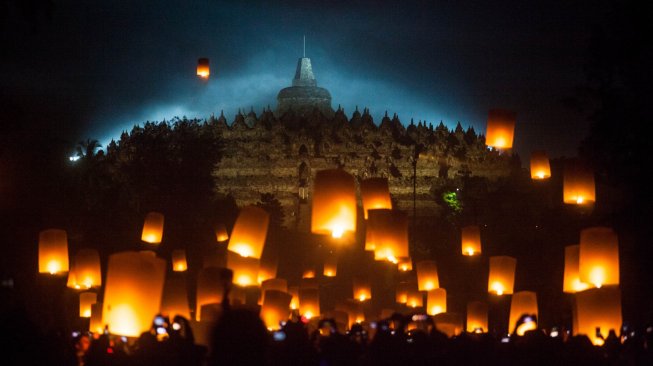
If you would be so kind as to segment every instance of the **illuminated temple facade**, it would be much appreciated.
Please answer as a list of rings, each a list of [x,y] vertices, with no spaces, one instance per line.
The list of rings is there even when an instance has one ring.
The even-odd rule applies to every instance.
[[[332,109],[330,93],[326,89],[318,87],[309,58],[300,58],[292,85],[279,91],[277,109],[273,111],[268,107],[258,116],[252,109],[248,114],[238,113],[230,125],[222,114],[213,120],[223,138],[224,153],[214,172],[217,193],[233,196],[239,206],[258,203],[263,193],[271,193],[283,207],[286,227],[307,230],[310,225],[310,206],[312,181],[317,170],[341,167],[356,177],[358,182],[369,177],[387,177],[394,205],[412,215],[414,206],[416,216],[434,216],[440,209],[436,195],[439,188],[454,184],[464,176],[476,176],[496,180],[510,173],[510,159],[486,148],[483,136],[478,136],[472,128],[465,131],[459,124],[452,132],[441,123],[436,127],[423,123],[403,125],[396,114],[391,117],[386,114],[377,126],[366,108],[361,112],[357,109],[348,117],[342,108]]]

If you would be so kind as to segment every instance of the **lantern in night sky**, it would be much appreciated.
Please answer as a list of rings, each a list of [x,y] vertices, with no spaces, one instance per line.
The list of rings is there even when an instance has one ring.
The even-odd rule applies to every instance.
[[[488,282],[488,292],[498,294],[496,295],[513,294],[516,264],[516,259],[508,256],[494,256],[489,259],[490,264]]]
[[[354,179],[352,175],[340,169],[331,169],[317,171],[314,183],[314,192],[312,205],[311,228],[311,232],[317,234],[325,234],[330,235],[334,238],[340,238],[349,233],[354,233],[356,229],[357,206],[356,201],[356,189]]]
[[[39,237],[39,273],[47,273],[54,275],[64,273],[69,271],[68,244],[66,231],[58,229],[48,229],[40,232]]]
[[[418,287],[419,291],[429,291],[434,289],[439,288],[439,280],[437,271],[437,267],[435,261],[428,260],[424,260],[416,263],[416,271],[417,275]]]
[[[229,239],[228,250],[237,253],[242,256],[260,259],[263,251],[268,230],[269,222],[269,215],[266,211],[259,207],[253,206],[246,206],[241,209]]]
[[[334,254],[330,254],[326,256],[325,256],[323,268],[323,276],[328,277],[335,277],[337,273],[337,258]]]
[[[184,250],[183,249],[179,249],[177,250],[173,250],[171,255],[172,259],[172,267],[173,271],[178,272],[182,272],[186,271],[188,267],[187,268],[186,254]]]
[[[316,277],[316,273],[315,268],[313,265],[305,264],[303,269],[302,276],[303,279],[311,279]]]
[[[101,302],[97,302],[91,305],[91,313],[89,325],[89,331],[98,334],[102,334],[104,329],[104,325],[102,321],[102,311],[103,305]]]
[[[222,223],[218,223],[215,230],[216,238],[217,242],[223,242],[229,240],[229,235],[226,226]]]
[[[171,321],[177,315],[182,316],[187,319],[190,319],[190,310],[186,285],[184,277],[177,275],[168,275],[165,281],[160,311],[164,316],[168,316]]]
[[[487,124],[486,139],[486,145],[500,150],[512,148],[513,144],[515,126],[516,122],[516,114],[510,111],[497,109],[493,109],[489,111]]]
[[[589,288],[589,285],[580,281],[579,270],[579,256],[580,246],[578,245],[565,246],[565,265],[564,269],[563,292],[568,293],[574,293],[583,291]]]
[[[160,244],[162,240],[164,223],[164,215],[158,212],[149,212],[146,216],[143,227],[141,239],[143,241],[152,244]]]
[[[402,282],[397,283],[395,301],[398,303],[402,304],[406,304],[407,303],[408,291],[410,287],[409,283],[404,281]]]
[[[576,334],[583,334],[589,337],[592,342],[596,345],[602,345],[610,330],[614,330],[618,336],[622,325],[621,291],[617,286],[591,289],[576,294],[576,310],[573,314],[577,317],[573,323],[577,325]],[[597,336],[597,332],[600,333],[601,337]]]
[[[390,197],[388,182],[387,178],[370,178],[362,181],[360,185],[361,191],[361,195],[365,219],[368,219],[368,211],[372,209],[392,209],[392,203]]]
[[[417,308],[423,306],[423,294],[419,290],[416,283],[410,282],[408,284],[407,292],[406,301],[405,305],[411,308]]]
[[[198,59],[197,70],[197,76],[198,76],[203,79],[208,79],[210,75],[209,59],[207,58],[200,58]]]
[[[281,328],[281,323],[288,320],[290,314],[290,310],[289,306],[292,298],[292,295],[282,291],[276,290],[265,290],[263,293],[263,301],[260,314],[268,330],[277,330]]]
[[[101,270],[100,257],[98,251],[94,249],[80,249],[76,254],[74,258],[73,264],[69,273],[69,277],[67,286],[76,289],[88,289],[92,287],[97,287],[101,286]]]
[[[347,314],[347,320],[346,325],[349,329],[355,324],[365,321],[365,316],[362,304],[358,301],[354,299],[346,299],[348,300],[341,301],[336,304],[335,310],[343,312]]]
[[[244,257],[232,251],[228,251],[227,256],[227,268],[233,272],[233,283],[243,287],[252,286],[259,286],[258,280],[259,260],[253,257]]]
[[[266,280],[278,277],[277,276],[278,266],[279,260],[278,251],[274,247],[266,246],[261,256],[260,261],[260,265],[258,275],[258,282],[261,283]]]
[[[355,276],[353,279],[353,298],[361,302],[366,301],[371,299],[372,295],[371,290],[371,286],[370,282],[368,278],[363,276]]]
[[[477,301],[472,301],[467,304],[467,321],[466,328],[467,332],[482,333],[488,332],[488,307],[486,303]]]
[[[551,177],[551,170],[550,166],[549,159],[545,151],[533,151],[531,154],[530,164],[531,178],[534,180],[542,180],[547,179]]]
[[[409,257],[408,232],[408,218],[405,212],[386,209],[375,209],[369,211],[368,228],[370,237],[374,244],[375,260],[386,260],[396,264],[399,257]]]
[[[611,228],[605,227],[593,227],[581,231],[580,239],[579,260],[579,277],[580,281],[587,284],[591,284],[598,288],[604,285],[618,285],[620,276],[618,239],[617,235]]]
[[[310,319],[314,317],[318,317],[320,314],[320,305],[319,290],[311,288],[299,288],[299,313],[306,318]]]
[[[81,292],[79,295],[79,317],[90,318],[91,316],[91,306],[97,302],[97,294],[93,292]]]
[[[400,271],[404,272],[411,271],[413,268],[412,263],[412,259],[409,257],[400,257],[399,256],[397,265],[399,270]]]
[[[427,303],[426,310],[427,314],[431,315],[435,315],[441,313],[447,312],[447,294],[445,289],[441,288],[437,288],[427,292]]]
[[[299,309],[299,286],[289,286],[288,288],[288,292],[292,297],[290,304],[290,309],[294,310]]]
[[[475,225],[467,226],[462,228],[462,254],[469,256],[477,255],[481,254],[481,241],[480,230],[479,226]]]
[[[516,332],[518,335],[523,336],[525,331],[533,329],[528,326],[531,324],[536,327],[535,322],[531,322],[528,324],[524,324],[524,327],[516,328],[518,321],[522,315],[534,315],[537,319],[538,315],[538,309],[536,293],[531,291],[520,291],[514,293],[512,297],[511,302],[509,325],[509,332],[511,333]]]
[[[594,173],[588,166],[578,160],[570,160],[565,163],[563,175],[563,200],[565,204],[573,204],[580,205],[594,203],[596,199]]]

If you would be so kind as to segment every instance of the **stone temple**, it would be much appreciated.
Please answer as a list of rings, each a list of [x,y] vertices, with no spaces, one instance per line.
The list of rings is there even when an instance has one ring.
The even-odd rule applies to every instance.
[[[218,194],[233,196],[239,206],[258,203],[263,193],[271,194],[281,203],[284,213],[284,225],[291,229],[308,230],[310,226],[311,187],[316,171],[340,167],[355,176],[358,182],[369,177],[387,177],[394,205],[398,208],[418,217],[430,217],[438,214],[441,209],[437,195],[443,187],[456,186],[464,177],[479,177],[494,181],[510,174],[511,166],[509,157],[487,149],[484,137],[477,135],[473,128],[463,129],[460,124],[452,131],[441,123],[436,127],[431,124],[410,122],[406,128],[395,113],[392,118],[386,113],[377,126],[367,108],[355,110],[349,118],[340,106],[334,111],[331,104],[331,95],[326,89],[318,87],[309,58],[303,57],[298,60],[296,73],[291,86],[279,91],[277,110],[265,109],[258,115],[252,110],[246,114],[240,110],[230,125],[223,114],[211,120],[224,143],[223,157],[213,173],[216,183],[215,189]]]

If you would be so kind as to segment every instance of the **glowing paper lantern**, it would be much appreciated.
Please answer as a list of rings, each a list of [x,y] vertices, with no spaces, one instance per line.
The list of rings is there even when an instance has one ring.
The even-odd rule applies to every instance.
[[[577,160],[570,160],[565,163],[563,178],[563,200],[565,204],[573,204],[580,205],[594,203],[596,199],[594,173],[589,167]]]
[[[311,288],[299,288],[299,311],[301,315],[308,319],[320,316],[319,290]]]
[[[289,286],[288,288],[288,292],[292,297],[290,304],[290,309],[294,310],[299,309],[299,287],[297,286]]]
[[[158,212],[151,212],[146,215],[143,228],[141,240],[148,243],[153,244],[160,244],[162,240],[164,223],[164,215]]]
[[[419,291],[429,291],[434,289],[439,288],[439,280],[437,271],[437,267],[435,262],[430,260],[424,260],[416,263],[416,267],[418,286]]]
[[[198,76],[204,79],[208,79],[210,75],[209,59],[207,58],[200,58],[198,59],[197,72],[197,76]]]
[[[619,259],[618,238],[615,232],[611,228],[603,227],[593,227],[581,231],[579,258],[579,277],[580,281],[587,284],[591,284],[598,288],[604,285],[618,285],[620,272],[619,267]]]
[[[622,321],[621,292],[617,286],[586,290],[576,294],[576,310],[575,314],[577,318],[574,323],[577,324],[577,334],[583,334],[589,337],[592,342],[596,345],[602,345],[610,330],[614,330],[618,335],[621,329]],[[597,336],[597,329],[603,338]]]
[[[242,208],[237,219],[232,232],[227,249],[244,257],[250,257],[260,259],[262,254],[268,230],[269,222],[269,214],[261,208],[254,206],[247,206]]]
[[[284,279],[269,279],[261,282],[261,299],[259,304],[262,304],[265,300],[265,292],[269,290],[275,290],[287,293],[288,289],[287,281]],[[291,296],[292,299],[292,295]]]
[[[516,121],[516,114],[510,111],[497,109],[493,109],[489,111],[487,124],[486,141],[486,145],[498,149],[508,149],[512,148]]]
[[[481,241],[480,230],[479,226],[471,225],[462,228],[462,254],[469,256],[477,255],[481,254]]]
[[[337,273],[337,258],[335,255],[331,254],[326,256],[324,262],[323,271],[323,275],[326,277],[335,277]]]
[[[92,287],[97,287],[101,286],[101,270],[100,257],[98,251],[94,249],[80,249],[76,254],[69,275],[67,286],[76,289],[88,289]]]
[[[449,337],[453,337],[461,334],[463,329],[463,322],[462,318],[459,314],[455,313],[440,313],[435,315],[433,319],[437,330],[445,334]]]
[[[108,325],[109,331],[114,334],[132,337],[137,337],[143,332],[149,330],[155,315],[159,313],[163,290],[166,264],[165,260],[136,252],[121,252],[109,256],[107,279],[105,287],[103,307],[103,323]]]
[[[533,315],[538,316],[538,309],[536,293],[531,291],[520,291],[514,293],[511,300],[509,327],[509,333],[517,332],[518,335],[522,336],[526,330],[531,330],[529,329],[516,329],[517,323],[519,319],[522,315]]]
[[[447,312],[447,294],[445,289],[441,288],[437,288],[427,292],[427,303],[426,310],[427,314],[431,315],[435,315]]]
[[[165,316],[168,316],[171,320],[178,315],[190,320],[190,309],[186,287],[186,284],[183,277],[179,276],[167,276],[164,286],[160,312]]]
[[[399,256],[397,265],[399,270],[403,272],[411,271],[413,268],[412,263],[412,259],[409,257],[400,257]]]
[[[280,323],[288,320],[290,313],[289,307],[292,297],[293,296],[283,291],[275,290],[266,290],[262,293],[264,299],[261,310],[260,315],[268,330],[277,330],[281,327]]]
[[[572,245],[565,247],[565,265],[564,269],[563,292],[568,293],[574,293],[583,291],[589,288],[589,285],[580,281],[579,272],[579,257],[580,245]]]
[[[212,267],[202,268],[198,274],[197,279],[196,304],[196,311],[195,316],[197,321],[202,321],[201,312],[201,307],[204,305],[214,303],[222,303],[225,292],[230,286],[233,277],[233,273],[227,269]]]
[[[81,292],[79,299],[79,317],[91,318],[91,306],[97,302],[97,294],[93,292]]]
[[[217,242],[223,242],[229,240],[229,235],[225,225],[222,223],[218,223],[215,230],[216,238]]]
[[[305,279],[309,279],[314,278],[316,277],[316,273],[314,268],[311,266],[306,266],[303,271],[302,274],[302,278]]]
[[[423,294],[419,290],[415,283],[409,283],[409,286],[407,292],[406,302],[406,306],[412,308],[423,307]]]
[[[91,305],[91,313],[89,325],[89,331],[97,334],[101,334],[104,330],[104,325],[102,321],[102,313],[103,305],[101,302],[97,302]]]
[[[490,265],[488,281],[488,292],[497,294],[498,295],[509,294],[513,293],[516,264],[516,259],[508,256],[494,256],[490,258]]]
[[[183,272],[187,270],[187,264],[185,251],[182,249],[178,249],[180,250],[173,250],[171,255],[172,259],[172,267],[173,271],[178,272]]]
[[[387,178],[370,178],[362,181],[360,185],[363,208],[365,219],[368,219],[368,211],[374,209],[392,209],[392,204],[390,196],[389,187]]]
[[[312,205],[311,228],[311,233],[330,235],[335,238],[339,238],[348,233],[354,233],[356,230],[356,216],[357,212],[356,197],[356,188],[353,176],[341,169],[333,169],[329,170],[322,170],[317,172],[314,183],[314,193]]]
[[[68,247],[67,235],[65,230],[55,229],[48,229],[40,232],[39,237],[39,273],[48,273],[52,275],[68,272],[69,268]]]
[[[530,166],[531,174],[531,178],[534,180],[542,180],[547,179],[551,177],[551,171],[550,166],[549,159],[545,151],[533,151],[531,154]]]
[[[396,302],[402,304],[406,304],[408,300],[408,293],[410,286],[411,285],[407,282],[400,282],[397,284],[396,291]]]
[[[369,279],[365,277],[359,276],[355,276],[353,279],[353,298],[361,302],[366,301],[371,299],[371,285]]]
[[[253,257],[244,257],[232,251],[228,251],[227,256],[227,268],[233,271],[233,282],[238,285],[243,287],[252,286],[259,286],[258,280],[259,260]]]
[[[487,304],[482,302],[475,301],[467,303],[467,323],[466,328],[467,332],[482,333],[488,332],[488,308]]]
[[[409,257],[408,236],[408,218],[405,212],[383,209],[375,209],[369,211],[368,227],[367,228],[370,239],[373,243],[375,255],[375,260],[387,260],[396,264],[399,257]]]

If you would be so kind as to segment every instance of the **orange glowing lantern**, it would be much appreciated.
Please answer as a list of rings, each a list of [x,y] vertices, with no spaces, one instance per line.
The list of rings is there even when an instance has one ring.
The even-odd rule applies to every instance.
[[[464,329],[462,317],[456,313],[440,313],[435,315],[433,319],[437,330],[445,334],[449,337],[452,337],[460,335]]]
[[[331,254],[325,257],[323,269],[323,275],[326,277],[335,277],[337,273],[337,258],[335,255]]]
[[[148,243],[153,244],[160,244],[162,240],[164,223],[164,215],[158,212],[149,212],[146,216],[142,232],[141,240]]]
[[[563,200],[565,204],[572,204],[581,205],[594,203],[596,199],[594,173],[589,167],[577,160],[570,160],[565,163],[563,178]]]
[[[445,289],[441,288],[437,288],[427,292],[427,303],[426,310],[427,314],[431,315],[435,315],[447,312],[447,294]]]
[[[398,260],[398,267],[399,271],[406,272],[411,271],[413,268],[412,263],[412,259],[409,257],[399,257]]]
[[[216,225],[215,233],[217,242],[223,242],[229,240],[229,235],[226,226],[222,223],[220,223]]]
[[[490,265],[488,281],[488,293],[494,293],[500,296],[506,294],[512,294],[513,292],[516,264],[516,259],[508,256],[494,256],[490,258]]]
[[[260,259],[260,265],[258,275],[258,282],[261,283],[266,280],[275,278],[277,277],[278,265],[279,259],[277,250],[273,250],[271,247],[266,245]]]
[[[190,320],[190,310],[185,282],[183,277],[175,275],[176,276],[167,276],[165,281],[160,311],[164,316],[168,316],[171,320],[176,316],[181,316]]]
[[[80,249],[76,254],[70,271],[67,286],[76,289],[88,289],[92,287],[97,287],[101,286],[101,272],[100,257],[98,251],[94,249]]]
[[[103,305],[101,302],[97,302],[91,305],[91,313],[89,325],[89,331],[98,334],[102,334],[104,330],[104,325],[102,321],[102,311]]]
[[[437,271],[437,267],[435,261],[427,260],[416,263],[416,267],[418,286],[419,291],[429,291],[434,289],[439,288],[439,280]]]
[[[579,277],[580,281],[587,284],[591,284],[598,288],[604,285],[618,285],[620,276],[618,239],[617,235],[611,228],[605,227],[593,227],[581,231],[579,258]]]
[[[365,301],[370,300],[372,296],[371,289],[371,285],[369,279],[365,277],[359,276],[355,276],[353,279],[353,296],[356,300],[361,302]]]
[[[91,306],[97,302],[97,294],[93,292],[81,292],[79,299],[79,317],[90,318],[91,316]]]
[[[233,282],[238,285],[243,287],[252,286],[258,286],[258,280],[259,260],[253,257],[244,257],[232,251],[228,251],[227,256],[227,268],[233,271]]]
[[[370,178],[362,181],[360,185],[361,191],[361,195],[365,219],[368,219],[369,210],[376,209],[392,209],[392,203],[390,197],[389,187],[387,178]]]
[[[303,268],[302,277],[304,279],[311,279],[316,277],[316,273],[314,267],[310,265],[306,265],[304,269]]]
[[[551,170],[550,166],[549,159],[545,151],[533,151],[531,154],[530,166],[531,174],[531,178],[534,180],[542,180],[547,179],[551,177]]]
[[[407,292],[406,301],[406,306],[413,308],[423,307],[423,293],[419,291],[418,287],[413,283],[411,283],[408,288]]]
[[[293,296],[283,291],[275,290],[264,290],[263,295],[264,299],[261,310],[260,315],[268,330],[277,330],[281,328],[281,323],[288,320],[290,313],[289,307],[292,297]]]
[[[462,255],[472,256],[481,254],[481,239],[480,230],[479,226],[471,225],[462,228]]]
[[[512,297],[511,302],[509,325],[509,331],[511,334],[516,332],[518,335],[523,336],[525,331],[533,329],[534,328],[522,328],[524,327],[517,328],[517,323],[521,316],[526,315],[534,315],[537,319],[538,315],[538,309],[536,293],[531,291],[520,291],[514,293]],[[529,327],[529,324],[524,324],[525,327]],[[535,322],[529,323],[535,325]]]
[[[299,309],[299,287],[297,286],[289,286],[288,288],[288,292],[292,297],[290,304],[290,309],[294,310]]]
[[[180,250],[173,250],[171,255],[172,259],[172,267],[173,271],[178,272],[183,272],[187,270],[187,266],[186,255],[185,251],[182,249],[178,249]]]
[[[354,233],[356,230],[356,216],[357,212],[356,195],[356,188],[353,176],[341,169],[333,169],[329,170],[322,170],[317,172],[314,183],[314,193],[312,205],[311,228],[311,232],[317,234],[325,234],[330,235],[334,238],[340,238],[349,233]]]
[[[299,311],[301,315],[308,319],[320,316],[320,311],[319,290],[311,288],[299,288]]]
[[[280,291],[286,293],[288,292],[288,287],[286,279],[278,279],[270,279],[266,280],[261,283],[261,298],[259,304],[262,304],[265,300],[265,292],[269,290],[275,290]]]
[[[69,271],[68,244],[66,231],[58,229],[48,229],[40,232],[39,237],[39,273],[47,273],[54,275],[64,273]]]
[[[575,313],[576,319],[574,322],[577,326],[577,334],[583,334],[589,337],[592,342],[596,345],[602,345],[610,330],[614,330],[618,335],[620,332],[622,321],[621,292],[618,286],[612,286],[587,290],[576,294],[576,309]],[[596,334],[600,333],[600,337]]]
[[[409,283],[407,282],[399,282],[397,285],[396,290],[396,294],[395,301],[398,303],[402,304],[406,304],[408,300],[408,292],[410,287],[411,287]]]
[[[409,257],[408,238],[408,218],[406,213],[387,209],[375,209],[369,211],[368,228],[367,228],[370,238],[373,243],[375,255],[375,260],[386,260],[391,262],[397,264],[399,257]]]
[[[266,211],[259,207],[253,206],[247,206],[242,208],[237,219],[232,232],[227,249],[244,257],[250,257],[260,259],[262,254],[268,230],[269,222],[269,215]]]
[[[467,332],[474,333],[483,333],[488,332],[488,307],[486,303],[475,301],[467,303],[467,321],[466,328]]]
[[[198,59],[197,72],[197,76],[198,76],[203,79],[208,79],[210,75],[209,59],[207,58],[200,58]]]
[[[227,269],[214,267],[202,268],[198,274],[197,279],[196,304],[196,311],[195,316],[197,321],[202,321],[201,313],[201,309],[203,305],[215,303],[222,303],[225,292],[230,286],[233,277],[233,273]]]
[[[515,126],[516,122],[516,114],[510,111],[497,109],[493,109],[489,111],[487,124],[486,141],[487,146],[503,150],[512,148],[513,144]]]
[[[579,257],[580,245],[572,245],[565,247],[565,265],[564,269],[563,292],[568,293],[574,293],[583,291],[589,288],[589,285],[580,281],[579,272]]]
[[[138,337],[141,333],[149,330],[155,315],[159,313],[163,290],[166,264],[165,260],[136,252],[121,252],[109,256],[102,315],[103,323],[108,325],[109,331],[114,334],[132,337]]]

